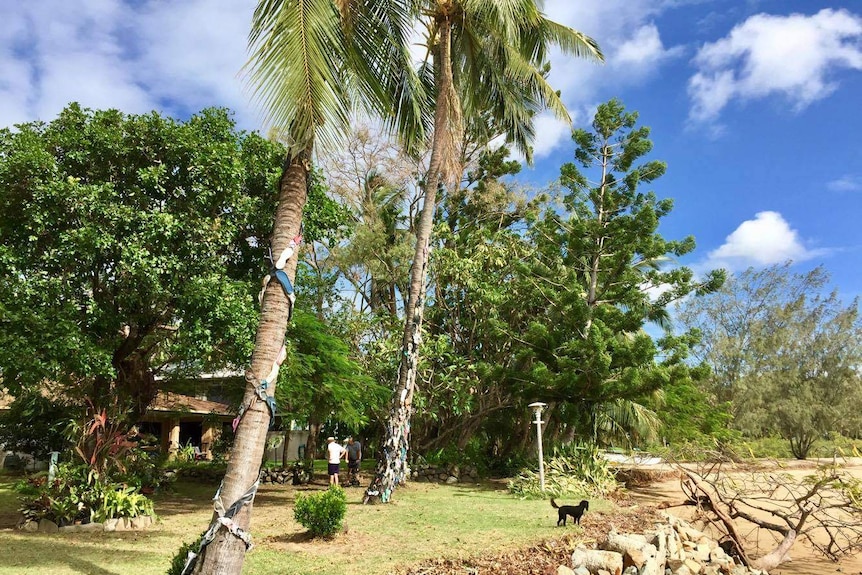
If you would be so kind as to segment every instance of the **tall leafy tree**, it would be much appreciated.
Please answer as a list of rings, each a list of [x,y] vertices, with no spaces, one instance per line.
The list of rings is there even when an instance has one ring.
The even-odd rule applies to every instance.
[[[279,197],[269,243],[280,271],[291,281],[295,276],[296,256],[287,257],[296,246],[307,196],[308,174],[315,143],[332,147],[346,131],[350,112],[358,107],[383,114],[385,121],[399,130],[408,142],[421,140],[424,126],[420,110],[421,90],[409,62],[407,43],[411,12],[407,3],[387,0],[308,0],[301,2],[278,0],[261,0],[255,9],[249,40],[251,58],[248,66],[257,97],[268,110],[268,119],[279,128],[279,138],[288,145],[279,186]],[[233,451],[220,494],[226,509],[236,502],[240,509],[230,513],[233,530],[213,522],[206,539],[211,540],[195,563],[194,573],[221,574],[240,573],[247,544],[240,536],[249,525],[252,496],[264,448],[270,417],[269,401],[273,394],[292,302],[275,277],[262,293],[261,312],[250,369],[246,372],[245,410],[236,433]]]
[[[722,290],[704,299],[687,304],[681,316],[684,322],[703,331],[703,345],[699,350],[712,368],[711,391],[732,404],[733,425],[752,436],[776,433],[789,442],[794,456],[804,460],[816,440],[829,432],[859,433],[858,403],[862,398],[862,381],[857,370],[862,357],[862,326],[858,314],[858,300],[844,304],[835,292],[827,292],[828,274],[820,267],[806,273],[794,273],[788,263],[759,270],[751,268],[730,279]]]
[[[388,397],[388,390],[363,373],[360,364],[353,359],[351,350],[343,338],[333,332],[331,327],[314,314],[299,309],[287,333],[289,339],[287,354],[286,368],[281,371],[278,393],[284,404],[284,412],[299,420],[308,421],[311,434],[306,445],[307,457],[313,457],[317,444],[317,435],[322,423],[330,419],[343,423],[351,427],[366,425],[369,420],[369,414],[377,410]]]
[[[424,181],[424,203],[416,229],[416,245],[410,279],[398,379],[376,474],[367,492],[366,500],[388,501],[394,489],[405,478],[412,404],[418,366],[427,266],[438,189],[443,183],[453,192],[462,176],[460,144],[464,141],[464,125],[483,116],[500,130],[529,160],[535,112],[547,108],[565,121],[571,121],[558,95],[545,80],[548,51],[553,45],[572,55],[599,60],[603,57],[596,43],[585,35],[547,19],[535,0],[429,0],[420,4],[428,30],[426,41],[431,59],[423,66],[422,75],[433,88],[434,118],[429,165]]]
[[[3,385],[17,395],[22,390],[55,386],[67,397],[88,397],[99,409],[117,402],[128,410],[132,421],[146,409],[158,389],[157,375],[191,373],[239,365],[249,353],[255,315],[249,292],[250,280],[261,272],[253,240],[262,238],[267,225],[257,214],[275,205],[272,189],[284,149],[253,134],[238,133],[226,110],[207,110],[182,123],[154,113],[135,117],[115,110],[91,111],[72,104],[50,123],[33,123],[0,132],[0,364]]]
[[[560,207],[552,205],[529,231],[537,256],[524,263],[531,269],[521,291],[529,321],[511,378],[526,379],[523,392],[552,404],[554,418],[580,433],[596,436],[609,426],[608,416],[638,416],[639,409],[623,408],[619,401],[643,402],[651,392],[689,375],[687,339],[668,335],[656,341],[643,329],[648,322],[669,328],[667,305],[690,293],[710,293],[722,284],[724,274],[714,271],[698,282],[689,268],[669,265],[669,258],[684,255],[694,249],[694,239],[667,240],[657,232],[660,220],[670,212],[674,202],[640,190],[640,185],[652,183],[665,173],[665,163],[653,160],[638,163],[652,150],[648,127],[637,127],[637,113],[626,112],[621,102],[613,100],[598,107],[591,130],[576,130],[573,137],[576,143],[575,161],[561,167],[561,182],[565,190]]]

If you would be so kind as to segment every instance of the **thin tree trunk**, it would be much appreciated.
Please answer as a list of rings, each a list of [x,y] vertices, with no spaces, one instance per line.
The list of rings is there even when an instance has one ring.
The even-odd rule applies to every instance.
[[[306,444],[305,459],[313,463],[316,458],[318,447],[318,438],[320,434],[321,424],[320,420],[317,416],[313,415],[309,418],[309,435]],[[309,469],[309,473],[311,473],[313,469]]]
[[[366,492],[365,502],[374,501],[388,502],[396,486],[406,480],[412,400],[417,373],[422,319],[424,310],[425,284],[434,214],[436,209],[436,193],[440,182],[449,131],[453,129],[451,120],[452,102],[450,94],[453,89],[452,66],[450,52],[451,21],[445,17],[440,23],[439,34],[439,55],[440,59],[437,100],[431,156],[425,183],[423,206],[416,232],[417,238],[410,280],[409,295],[405,312],[405,324],[398,378],[374,478]]]
[[[258,479],[270,421],[269,409],[264,401],[255,398],[255,389],[271,370],[282,347],[289,314],[289,303],[279,283],[274,280],[269,282],[264,296],[250,369],[246,374],[247,381],[243,405],[251,404],[244,414],[237,429],[234,443],[220,495],[224,508],[228,508],[252,487]],[[288,246],[292,238],[299,233],[303,208],[307,198],[308,159],[312,150],[310,146],[307,151],[286,159],[280,184],[279,197],[271,240],[274,259]],[[243,541],[221,526],[212,542],[203,549],[192,573],[211,575],[240,575],[246,549]],[[243,531],[248,532],[251,518],[252,502],[240,508],[232,521]],[[292,280],[295,276],[297,259],[294,254],[283,269]],[[270,382],[266,393],[274,395],[276,381]]]

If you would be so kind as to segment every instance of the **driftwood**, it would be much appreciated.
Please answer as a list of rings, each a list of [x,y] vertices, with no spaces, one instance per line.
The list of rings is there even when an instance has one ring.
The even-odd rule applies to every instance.
[[[621,574],[623,567],[622,556],[618,553],[610,551],[594,550],[588,549],[582,545],[577,546],[572,555],[572,561],[575,566],[584,566],[592,573],[602,570],[617,575]]]
[[[719,462],[702,465],[695,471],[677,464],[681,475],[682,486],[687,499],[679,504],[664,504],[662,508],[684,505],[696,506],[700,512],[725,533],[740,561],[745,565],[769,571],[789,559],[789,551],[797,539],[803,538],[824,556],[834,561],[845,555],[855,554],[862,549],[862,483],[840,469],[836,463],[818,468],[816,472],[803,478],[795,478],[788,473],[776,472],[724,472]],[[757,559],[753,559],[739,530],[742,523],[780,535],[780,540],[774,549]]]

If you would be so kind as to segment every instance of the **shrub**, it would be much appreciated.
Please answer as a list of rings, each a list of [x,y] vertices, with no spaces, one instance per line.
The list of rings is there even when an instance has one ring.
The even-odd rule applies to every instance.
[[[509,481],[508,486],[511,493],[523,498],[535,498],[577,496],[603,496],[617,488],[618,484],[607,460],[601,457],[597,446],[593,444],[571,444],[555,449],[545,462],[545,491],[541,490],[539,473],[530,469],[523,469],[518,476]]]
[[[50,451],[61,451],[70,443],[65,435],[66,427],[76,414],[76,408],[59,401],[47,398],[37,391],[20,393],[12,402],[4,413],[0,413],[0,445],[4,445],[7,451],[26,453],[38,459],[47,459]]]
[[[20,510],[26,520],[35,520],[48,519],[62,526],[75,523],[102,522],[108,519],[140,516],[154,514],[152,501],[139,493],[135,487],[128,487],[108,481],[89,470],[86,466],[60,464],[55,479],[49,482],[45,474],[38,474],[18,483],[16,487],[22,503]]]
[[[196,554],[200,553],[200,543],[205,533],[204,531],[197,539],[190,543],[184,543],[179,549],[173,557],[169,568],[166,575],[181,575],[182,572],[188,558],[189,551],[194,551]]]
[[[306,495],[300,493],[297,497],[294,509],[294,516],[296,520],[310,531],[313,537],[330,537],[341,529],[346,511],[346,497],[343,488],[331,485],[327,491]]]

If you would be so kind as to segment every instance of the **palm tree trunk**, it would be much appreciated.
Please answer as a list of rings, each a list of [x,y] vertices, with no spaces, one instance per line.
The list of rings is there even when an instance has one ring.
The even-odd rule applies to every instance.
[[[289,313],[289,303],[278,281],[270,281],[265,292],[250,370],[246,374],[246,386],[244,405],[250,405],[239,423],[220,495],[224,508],[228,508],[252,487],[258,479],[270,421],[269,407],[255,396],[255,388],[270,372],[283,344]],[[299,233],[303,209],[307,196],[308,159],[311,153],[310,145],[306,152],[286,159],[280,184],[279,197],[271,240],[274,257],[287,247],[292,238]],[[222,526],[218,530],[214,540],[204,547],[192,573],[212,575],[240,575],[246,550],[245,543]],[[251,517],[252,502],[240,508],[232,520],[242,531],[248,531]],[[295,276],[297,257],[291,257],[284,270],[292,280]],[[276,381],[269,382],[267,393],[274,395]]]
[[[402,343],[402,353],[397,382],[375,475],[366,493],[365,502],[375,501],[388,502],[395,487],[407,478],[407,458],[413,395],[417,373],[421,335],[421,326],[424,309],[425,284],[434,214],[436,209],[436,193],[440,182],[445,150],[450,136],[452,107],[450,94],[454,89],[450,48],[451,21],[446,18],[440,21],[439,44],[440,69],[431,156],[425,183],[423,206],[416,232],[417,238],[410,279],[409,295],[405,312],[405,326]]]

